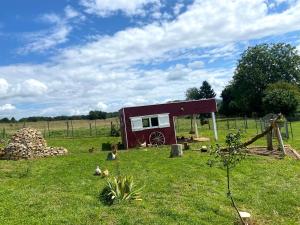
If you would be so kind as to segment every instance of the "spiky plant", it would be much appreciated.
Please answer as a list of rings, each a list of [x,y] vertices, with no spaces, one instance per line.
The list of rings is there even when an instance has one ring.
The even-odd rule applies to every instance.
[[[101,200],[105,203],[110,205],[114,203],[122,202],[123,201],[138,200],[142,200],[140,196],[143,187],[137,188],[137,187],[134,182],[132,176],[118,176],[107,180],[107,183],[101,193]]]

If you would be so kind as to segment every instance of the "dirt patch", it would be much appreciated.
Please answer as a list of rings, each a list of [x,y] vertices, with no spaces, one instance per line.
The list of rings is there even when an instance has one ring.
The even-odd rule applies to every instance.
[[[247,152],[250,154],[257,155],[268,156],[280,159],[281,157],[282,159],[282,152],[279,150],[266,150],[268,149],[264,146],[252,146],[254,147],[249,147],[247,148]],[[300,160],[300,154],[294,149],[289,145],[284,145],[287,156],[291,157],[295,159]]]

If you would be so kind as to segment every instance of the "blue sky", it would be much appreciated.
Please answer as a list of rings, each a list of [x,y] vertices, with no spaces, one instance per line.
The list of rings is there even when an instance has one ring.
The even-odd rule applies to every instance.
[[[200,86],[203,80],[209,81],[219,95],[225,85],[231,80],[238,58],[247,47],[260,43],[288,42],[300,49],[300,1],[296,0],[149,0],[25,0],[0,1],[0,117],[14,117],[18,118],[36,115],[47,116],[85,114],[92,110],[114,111],[124,106],[159,103],[177,99],[184,99],[185,90],[190,87]]]

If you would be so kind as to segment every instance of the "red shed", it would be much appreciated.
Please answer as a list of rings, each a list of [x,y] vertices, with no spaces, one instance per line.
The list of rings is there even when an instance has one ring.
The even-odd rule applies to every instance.
[[[184,101],[161,104],[130,107],[120,109],[120,120],[122,141],[126,149],[136,147],[143,143],[160,145],[161,144],[175,144],[177,143],[174,117],[179,116],[200,114],[203,113],[211,113],[212,115],[215,139],[218,139],[215,118],[215,112],[217,111],[216,100],[214,99],[202,99],[200,100]]]

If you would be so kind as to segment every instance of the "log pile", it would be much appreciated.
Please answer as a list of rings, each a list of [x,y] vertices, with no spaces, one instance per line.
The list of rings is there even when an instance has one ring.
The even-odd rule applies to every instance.
[[[63,155],[67,153],[67,149],[60,147],[48,147],[46,141],[42,136],[40,132],[34,129],[30,128],[23,128],[13,135],[7,146],[3,150],[1,155],[1,159],[13,160],[38,158],[57,155]]]

